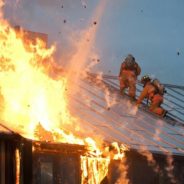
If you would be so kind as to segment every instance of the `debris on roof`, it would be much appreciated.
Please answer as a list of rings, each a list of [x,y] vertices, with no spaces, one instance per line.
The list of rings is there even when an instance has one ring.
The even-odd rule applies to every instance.
[[[95,25],[98,23],[95,21],[92,23]]]

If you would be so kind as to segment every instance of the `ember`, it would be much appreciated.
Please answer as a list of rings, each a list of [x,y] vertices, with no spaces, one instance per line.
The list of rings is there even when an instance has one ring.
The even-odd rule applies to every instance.
[[[95,25],[98,23],[95,21],[92,23]]]

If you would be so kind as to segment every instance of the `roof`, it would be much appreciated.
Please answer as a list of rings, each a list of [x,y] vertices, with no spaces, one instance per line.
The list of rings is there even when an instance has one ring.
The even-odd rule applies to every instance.
[[[172,108],[167,117],[163,118],[158,117],[148,111],[145,105],[136,112],[134,107],[136,106],[129,100],[128,96],[124,96],[120,95],[117,77],[104,75],[99,77],[98,75],[90,74],[85,78],[80,80],[79,85],[79,90],[74,91],[68,90],[69,100],[70,98],[69,108],[72,114],[79,119],[87,136],[95,135],[101,137],[104,141],[121,143],[132,149],[140,151],[143,148],[155,153],[164,154],[169,153],[173,155],[177,155],[184,156],[184,122],[183,109],[184,103],[182,99],[184,95],[184,88],[180,86],[166,85],[167,94],[166,99],[164,104],[165,108]],[[16,134],[0,123],[0,134]],[[140,92],[142,87],[138,80],[137,87],[137,96]]]
[[[8,128],[4,125],[0,123],[0,134],[13,134],[13,132]]]
[[[166,85],[167,90],[168,90],[164,106],[168,108],[172,108],[172,111],[169,111],[167,118],[161,118],[149,112],[144,104],[136,113],[135,110],[135,105],[131,102],[127,96],[121,96],[119,92],[119,86],[117,77],[104,75],[100,77],[94,74],[89,74],[87,78],[81,80],[79,84],[79,90],[74,93],[70,92],[71,103],[70,108],[71,112],[80,119],[83,126],[88,134],[94,133],[102,136],[104,140],[109,142],[116,141],[125,144],[131,149],[139,150],[145,148],[151,152],[164,154],[169,153],[173,155],[184,155],[184,129],[183,102],[181,97],[184,95],[184,88],[170,85]],[[139,95],[142,87],[138,81],[137,86],[137,95]],[[178,109],[179,106],[182,109]]]
[[[7,127],[6,126],[4,122],[1,122],[0,125],[0,141],[3,140],[11,140],[16,141],[20,139],[21,137],[19,134],[13,131]]]

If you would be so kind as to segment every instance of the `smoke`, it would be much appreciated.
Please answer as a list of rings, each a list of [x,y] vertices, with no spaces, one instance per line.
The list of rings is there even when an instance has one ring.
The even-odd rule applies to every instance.
[[[117,180],[115,184],[123,184],[121,183],[125,184],[129,184],[130,182],[130,181],[127,176],[128,176],[128,165],[126,163],[126,158],[124,157],[122,161],[121,159],[121,162],[119,166],[120,173],[121,173],[119,178]]]
[[[93,14],[93,15],[90,21],[90,26],[88,27],[83,31],[81,31],[80,38],[76,44],[76,51],[72,57],[69,63],[68,68],[75,68],[75,72],[79,75],[84,68],[90,57],[90,56],[94,54],[92,51],[93,50],[93,46],[95,41],[96,35],[100,20],[103,14],[105,6],[106,0],[103,0],[102,2],[101,0],[97,7]]]
[[[166,160],[167,165],[165,169],[166,169],[168,177],[169,177],[172,184],[176,184],[177,183],[176,179],[174,175],[174,166],[173,161],[174,161],[172,156],[169,154],[168,153]]]
[[[5,4],[3,0],[0,0],[0,19],[4,18],[3,17],[2,8],[3,10],[4,4]]]
[[[97,30],[100,24],[100,20],[103,14],[105,8],[106,0],[101,0],[98,5],[95,1],[93,3],[89,2],[90,6],[87,11],[83,6],[87,6],[87,1],[83,0],[77,3],[71,0],[31,0],[33,1],[25,0],[16,0],[16,4],[14,0],[7,0],[6,5],[5,11],[5,15],[9,22],[13,25],[19,25],[24,28],[32,31],[39,32],[47,33],[49,38],[49,42],[53,42],[57,43],[57,49],[55,55],[58,62],[63,65],[70,65],[69,68],[75,68],[75,70],[82,70],[85,62],[89,62],[89,59],[91,55],[95,54],[94,47],[93,49]],[[95,4],[97,6],[91,16],[91,12]]]
[[[84,6],[86,9],[87,5],[87,1],[85,0],[81,0],[82,6]]]
[[[45,6],[50,8],[55,6],[59,4],[59,3],[63,1],[54,0],[50,1],[52,0],[36,0],[39,5],[41,6]]]
[[[93,15],[90,19],[89,22],[89,26],[80,32],[78,37],[76,37],[73,41],[72,49],[69,51],[73,53],[70,56],[70,60],[67,60],[67,64],[65,61],[65,69],[70,82],[69,87],[70,85],[70,91],[77,92],[77,90],[80,90],[78,85],[82,75],[85,75],[89,70],[95,63],[91,58],[96,57],[98,53],[95,53],[94,45],[97,32],[98,28],[100,25],[100,20],[103,14],[105,8],[106,2],[106,0],[102,0],[104,1],[100,1],[93,13]]]
[[[147,160],[149,165],[150,165],[153,169],[157,174],[160,170],[160,167],[159,166],[156,162],[156,161],[153,157],[152,153],[146,149],[147,148],[142,146],[140,149],[140,151],[139,151],[141,155],[145,156]]]
[[[155,173],[160,173],[158,174],[163,175],[162,170],[159,165],[160,164],[157,164],[155,159],[153,158],[153,154],[149,151],[145,148],[147,147],[141,147],[140,151],[138,152],[142,155],[145,156],[148,162],[148,163],[153,169]],[[173,160],[174,162],[172,155],[169,153],[167,153],[166,158],[166,164],[165,168],[167,175],[170,180],[170,181],[172,184],[176,184],[177,182],[177,181],[174,174],[174,167]]]

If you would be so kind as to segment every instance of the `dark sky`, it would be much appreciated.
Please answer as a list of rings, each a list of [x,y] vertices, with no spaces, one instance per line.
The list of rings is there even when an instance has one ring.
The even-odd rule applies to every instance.
[[[139,63],[142,69],[141,75],[148,74],[160,79],[161,82],[173,84],[184,85],[184,43],[183,39],[184,31],[184,13],[183,9],[184,5],[184,0],[156,0],[152,1],[142,0],[107,0],[106,6],[102,15],[101,20],[93,20],[93,13],[99,2],[98,0],[30,0],[8,0],[5,9],[5,17],[14,25],[20,25],[28,29],[35,31],[47,33],[49,36],[49,43],[57,43],[58,46],[57,55],[60,59],[61,64],[65,62],[71,58],[74,40],[76,41],[80,33],[96,21],[98,25],[98,29],[96,35],[93,47],[100,61],[92,70],[114,75],[118,75],[120,64],[122,60],[128,53],[132,53]]]

